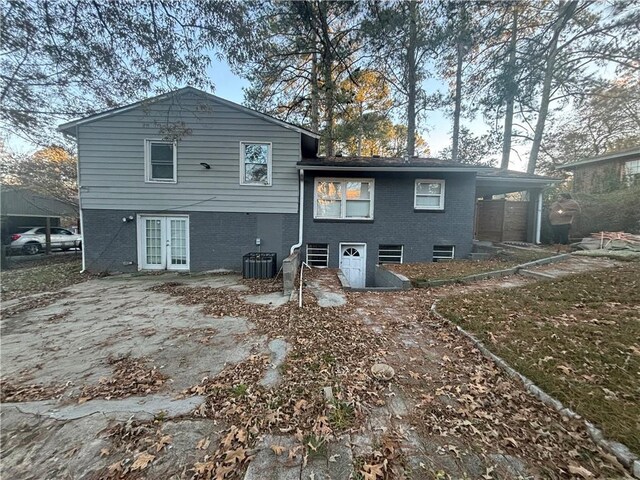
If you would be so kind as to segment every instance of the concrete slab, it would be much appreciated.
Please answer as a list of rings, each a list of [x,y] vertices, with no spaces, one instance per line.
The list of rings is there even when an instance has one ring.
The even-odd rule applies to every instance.
[[[300,443],[296,441],[293,436],[286,436],[266,435],[256,446],[256,455],[249,465],[245,474],[244,480],[300,480],[303,452]],[[273,451],[272,446],[283,447],[283,451],[279,456]],[[297,455],[293,458],[289,458],[289,452],[293,449],[297,449]]]
[[[325,288],[323,288],[319,282],[311,281],[308,285],[309,289],[316,298],[319,306],[324,307],[336,307],[344,305],[346,302],[346,298],[344,294],[333,292]]]
[[[285,296],[280,292],[275,292],[273,293],[258,295],[253,295],[245,296],[244,300],[249,303],[263,305],[269,305],[275,308],[279,307],[285,304],[289,301],[290,295]]]
[[[91,400],[81,404],[61,405],[54,401],[40,401],[3,404],[2,408],[14,408],[22,413],[43,416],[58,420],[73,420],[97,414],[112,420],[124,421],[132,417],[138,420],[147,420],[152,419],[158,414],[162,412],[165,419],[188,414],[203,403],[207,399],[202,396],[187,397],[182,399],[177,399],[167,395],[150,395],[143,397],[132,397],[108,400],[101,399]]]
[[[279,369],[291,347],[289,345],[284,339],[274,339],[269,342],[268,347],[271,354],[271,367],[266,373],[264,377],[260,382],[261,385],[268,387],[272,387],[280,383],[281,377]]]

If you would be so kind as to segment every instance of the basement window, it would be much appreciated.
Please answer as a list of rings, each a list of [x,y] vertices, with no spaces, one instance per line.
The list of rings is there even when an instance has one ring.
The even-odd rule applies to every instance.
[[[454,246],[445,246],[437,245],[433,247],[433,261],[436,262],[443,259],[454,259]]]
[[[403,245],[380,245],[378,252],[378,264],[399,264],[403,263]]]
[[[316,267],[328,267],[328,261],[329,257],[328,248],[328,244],[306,244],[306,263],[311,266]]]

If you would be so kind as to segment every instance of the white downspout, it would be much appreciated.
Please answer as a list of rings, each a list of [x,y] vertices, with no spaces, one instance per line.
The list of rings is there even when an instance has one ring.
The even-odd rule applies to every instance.
[[[541,244],[541,224],[542,212],[543,194],[541,190],[538,195],[537,206],[537,210],[535,232],[535,244]]]
[[[303,242],[303,222],[304,200],[304,171],[302,168],[299,172],[299,229],[298,242],[290,247],[290,255],[294,253],[294,251],[302,246]]]
[[[84,227],[82,207],[81,188],[80,164],[79,131],[79,127],[80,126],[76,125],[76,133],[77,155],[76,168],[77,166],[77,180],[78,202],[79,215],[81,235],[82,235],[82,248],[81,252],[82,260],[82,269],[80,273],[84,273],[86,269],[86,260],[85,256],[86,246],[84,239],[85,230]]]

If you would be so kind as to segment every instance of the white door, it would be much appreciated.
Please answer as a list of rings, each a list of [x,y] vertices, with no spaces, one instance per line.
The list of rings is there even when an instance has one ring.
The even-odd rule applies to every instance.
[[[189,270],[189,250],[188,217],[146,216],[140,216],[138,220],[139,230],[139,265],[141,269],[150,270]]]
[[[340,244],[340,260],[339,265],[341,270],[347,279],[351,287],[360,288],[365,287],[366,273],[366,244],[345,244]]]

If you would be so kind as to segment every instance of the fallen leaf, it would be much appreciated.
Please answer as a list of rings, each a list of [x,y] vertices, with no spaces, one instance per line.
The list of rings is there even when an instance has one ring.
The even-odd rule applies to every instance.
[[[118,461],[108,466],[108,470],[109,474],[114,474],[114,473],[122,471],[122,461]]]
[[[156,447],[156,452],[160,452],[165,446],[171,443],[172,439],[171,435],[163,435],[158,441],[155,445]]]
[[[110,450],[107,448],[102,448],[100,451],[100,457],[105,456],[109,456],[110,454]]]
[[[155,456],[147,453],[143,452],[137,456],[135,460],[131,466],[131,470],[142,470],[146,468],[155,458]]]
[[[246,458],[246,449],[240,446],[239,448],[225,452],[225,462],[230,463],[235,463],[236,461],[241,462]]]
[[[593,473],[587,469],[581,466],[575,465],[569,465],[568,470],[569,468],[569,472],[575,475],[579,475],[583,478],[587,479],[595,477]]]
[[[286,448],[280,445],[271,445],[270,447],[277,456],[281,455],[284,451],[285,449]]]
[[[197,443],[196,448],[197,449],[201,450],[205,450],[209,447],[210,443],[210,439],[208,438],[203,438]]]

